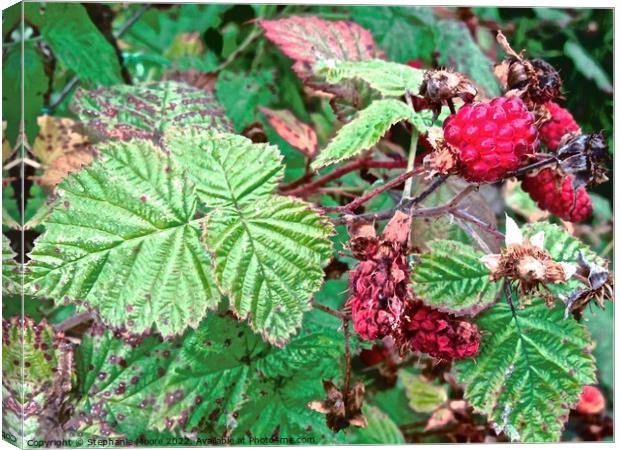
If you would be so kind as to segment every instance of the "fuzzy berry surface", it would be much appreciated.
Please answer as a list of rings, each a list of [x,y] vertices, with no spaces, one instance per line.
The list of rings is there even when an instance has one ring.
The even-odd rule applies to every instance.
[[[534,117],[519,97],[499,97],[487,102],[471,103],[464,106],[445,120],[443,127],[445,141],[457,150],[462,174],[469,182],[494,182],[500,180],[508,172],[519,168],[527,155],[533,153],[538,145],[537,131]]]
[[[530,175],[523,178],[522,183],[522,187],[538,205],[542,209],[546,210],[566,221],[573,222],[579,222],[588,219],[592,212],[592,202],[585,188],[581,187],[575,192],[572,183],[572,177],[568,176],[564,177],[553,169],[547,168],[534,175]]]
[[[419,300],[409,302],[403,321],[400,340],[402,345],[408,345],[411,350],[428,354],[433,357],[445,360],[461,359],[471,357],[478,353],[480,342],[480,333],[478,327],[472,323],[454,318],[448,314],[432,309]]]
[[[543,123],[539,129],[540,140],[551,150],[556,150],[559,146],[562,137],[569,133],[580,133],[580,128],[569,111],[554,102],[549,102],[545,105],[550,115],[550,119]]]

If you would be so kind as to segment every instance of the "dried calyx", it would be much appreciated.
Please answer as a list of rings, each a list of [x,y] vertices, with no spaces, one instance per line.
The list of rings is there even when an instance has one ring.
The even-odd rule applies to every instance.
[[[606,173],[605,164],[610,161],[608,146],[602,133],[594,133],[575,136],[568,135],[561,141],[556,154],[561,170],[567,175],[572,176],[572,185],[575,190],[582,186],[588,186],[602,183],[608,180]]]
[[[308,403],[308,408],[326,415],[326,421],[329,428],[336,432],[352,425],[358,427],[367,427],[367,421],[360,411],[363,403],[365,390],[364,384],[360,382],[356,383],[349,391],[346,400],[342,391],[335,386],[330,380],[323,380],[323,386],[326,396],[325,400],[314,400]]]
[[[576,270],[575,265],[567,263],[554,261],[550,254],[543,247],[544,233],[540,232],[528,239],[524,239],[521,231],[512,218],[506,216],[506,246],[502,253],[486,255],[480,259],[491,271],[490,278],[495,281],[505,278],[518,284],[523,294],[529,294],[548,284],[563,283],[572,277]]]
[[[565,317],[574,312],[580,313],[593,300],[599,307],[604,308],[605,300],[613,301],[613,276],[607,267],[608,263],[606,260],[604,265],[599,265],[586,259],[582,252],[579,252],[577,260],[578,265],[577,274],[584,284],[584,287],[580,287],[567,297],[560,297],[566,306]]]
[[[425,72],[422,84],[420,86],[419,94],[424,98],[429,107],[433,112],[433,122],[437,119],[444,105],[448,105],[452,114],[456,113],[454,105],[453,99],[460,98],[466,103],[472,102],[476,96],[478,92],[474,85],[465,77],[461,74],[448,70],[433,70]]]

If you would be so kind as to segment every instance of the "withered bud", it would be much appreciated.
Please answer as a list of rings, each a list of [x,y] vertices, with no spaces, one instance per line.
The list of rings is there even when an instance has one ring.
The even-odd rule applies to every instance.
[[[362,428],[367,426],[367,419],[362,415],[361,410],[364,398],[365,388],[363,383],[357,382],[349,391],[345,400],[343,393],[330,380],[323,380],[323,386],[326,396],[326,400],[313,400],[308,403],[308,408],[326,415],[326,423],[331,430],[336,431],[347,428],[351,425]]]
[[[449,70],[432,70],[425,73],[420,89],[419,93],[425,100],[434,114],[433,121],[435,121],[439,115],[444,104],[447,104],[454,115],[455,112],[453,98],[460,98],[466,103],[472,102],[476,96],[478,92],[472,83],[467,78],[460,74]]]
[[[427,139],[433,149],[429,154],[424,157],[423,164],[429,174],[429,178],[437,174],[450,175],[459,173],[459,162],[458,151],[444,140],[441,128],[435,127],[429,128]]]
[[[609,162],[610,158],[607,143],[602,133],[594,133],[575,136],[568,136],[563,139],[557,152],[557,158],[560,163],[560,167],[565,174],[572,176],[572,186],[576,191],[579,187],[603,183],[608,180],[606,173],[605,164]]]
[[[580,313],[593,300],[600,308],[604,308],[604,303],[606,299],[613,301],[613,289],[614,285],[613,276],[607,267],[608,263],[607,261],[602,265],[587,261],[582,252],[578,252],[577,261],[578,267],[577,274],[584,284],[584,286],[579,288],[563,300],[566,305],[565,313],[565,317],[568,317],[569,313],[574,312]]]

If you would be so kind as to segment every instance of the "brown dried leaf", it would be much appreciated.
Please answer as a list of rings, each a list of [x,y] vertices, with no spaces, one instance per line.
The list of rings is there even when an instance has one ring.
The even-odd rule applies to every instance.
[[[32,148],[34,154],[44,167],[51,165],[52,162],[65,154],[76,151],[83,151],[88,144],[89,140],[80,123],[70,118],[54,117],[48,115],[44,115],[37,118],[39,129],[39,133],[36,138]]]
[[[54,188],[65,177],[70,173],[77,172],[83,167],[91,163],[94,157],[93,153],[87,149],[82,149],[67,153],[53,160],[49,166],[46,169],[42,176],[38,178],[39,183],[45,187]]]
[[[316,154],[318,147],[317,136],[314,130],[309,126],[295,117],[289,110],[274,110],[264,107],[259,107],[259,110],[266,116],[269,123],[282,138],[288,143],[309,158],[313,158]]]

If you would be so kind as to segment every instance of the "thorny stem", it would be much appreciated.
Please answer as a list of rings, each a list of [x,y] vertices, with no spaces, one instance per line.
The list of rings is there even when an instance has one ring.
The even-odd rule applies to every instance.
[[[334,309],[317,302],[314,298],[311,302],[312,306],[324,312],[340,319],[344,321],[345,320],[349,320],[350,316],[344,312]]]
[[[328,212],[352,212],[357,208],[378,195],[401,184],[405,181],[410,179],[417,174],[421,173],[421,169],[416,169],[404,173],[393,180],[361,196],[345,205],[334,207],[329,207],[323,208],[323,211]]]
[[[366,168],[382,168],[389,169],[406,168],[406,161],[402,160],[395,160],[383,161],[363,159],[353,161],[338,168],[310,183],[302,185],[293,189],[288,190],[281,187],[279,191],[292,196],[306,196],[333,180],[337,179],[346,174],[354,171]]]

